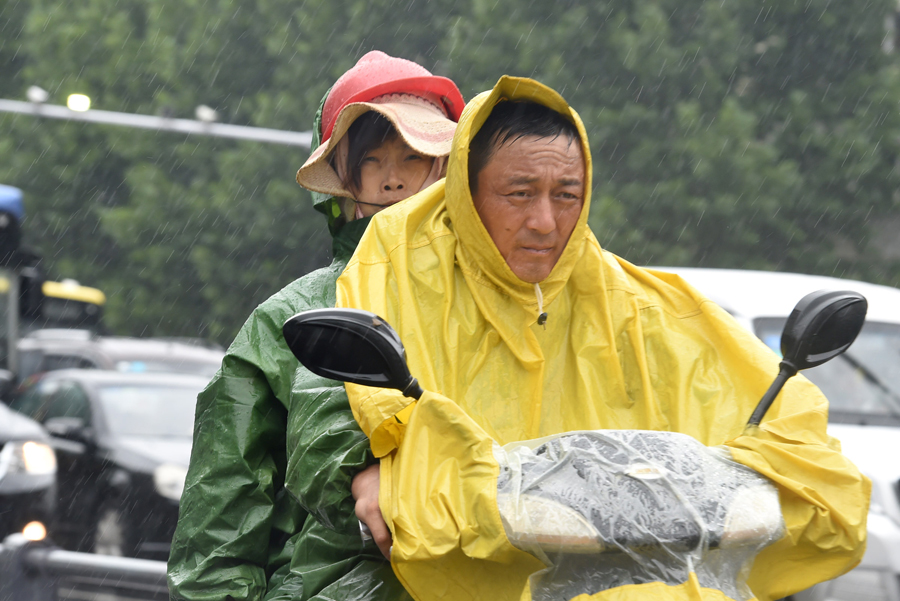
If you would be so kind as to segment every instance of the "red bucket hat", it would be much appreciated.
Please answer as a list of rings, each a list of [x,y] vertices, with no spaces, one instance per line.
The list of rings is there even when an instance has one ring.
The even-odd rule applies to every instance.
[[[458,121],[465,104],[461,94],[456,85],[448,78],[432,75],[428,70],[414,62],[390,56],[380,51],[371,51],[362,57],[355,66],[342,75],[333,86],[323,107],[322,122],[322,144],[330,138],[338,115],[345,106],[357,102],[367,102],[379,96],[396,93],[422,95],[433,94],[441,100],[448,115],[454,122]]]
[[[322,140],[297,173],[296,181],[306,189],[341,197],[354,196],[345,187],[340,158],[333,166],[331,157],[335,154],[346,158],[347,150],[344,136],[354,121],[364,113],[374,111],[388,119],[409,147],[425,155],[437,158],[447,156],[451,150],[453,134],[465,103],[456,85],[449,79],[432,75],[427,69],[411,61],[392,57],[375,50],[362,57],[354,67],[341,76],[331,89],[323,107],[321,120]]]

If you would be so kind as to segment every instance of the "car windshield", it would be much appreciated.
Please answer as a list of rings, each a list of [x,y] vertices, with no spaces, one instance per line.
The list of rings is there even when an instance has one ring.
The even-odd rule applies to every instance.
[[[132,436],[175,437],[191,438],[192,434],[196,399],[201,387],[178,385],[103,385],[98,388],[99,396],[110,431],[117,435]]]
[[[152,359],[136,359],[132,360],[120,360],[116,362],[116,370],[122,372],[145,373],[177,373],[203,376],[209,378],[213,377],[220,366],[220,362],[204,362],[172,359],[168,360]]]
[[[866,322],[858,338],[844,354],[824,364],[802,372],[828,397],[830,420],[841,422],[845,421],[896,424],[900,421],[900,325],[870,322]],[[781,333],[785,319],[755,319],[754,325],[757,335],[771,348],[779,354]]]

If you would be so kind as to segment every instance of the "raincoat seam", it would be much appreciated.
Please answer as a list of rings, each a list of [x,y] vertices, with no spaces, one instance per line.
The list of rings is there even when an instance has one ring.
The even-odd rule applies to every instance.
[[[445,230],[432,234],[426,233],[427,240],[419,242],[411,242],[407,243],[407,247],[411,250],[418,250],[432,245],[437,240],[450,236],[454,236],[453,232],[449,230]],[[392,252],[397,249],[393,249]]]
[[[436,241],[440,239],[454,236],[453,232],[449,231],[444,231],[434,235],[428,235],[426,240],[412,243],[407,240],[402,241],[387,250],[386,254],[382,256],[360,257],[356,256],[354,262],[363,265],[372,265],[387,264],[392,262],[390,256],[397,252],[405,249],[409,251],[425,249],[429,247]]]
[[[702,315],[702,304],[697,306],[697,308],[685,313],[679,313],[668,310],[663,304],[656,302],[649,302],[645,304],[641,304],[639,311],[656,308],[677,319],[687,319],[701,315]],[[705,302],[713,302],[711,301],[702,301]]]

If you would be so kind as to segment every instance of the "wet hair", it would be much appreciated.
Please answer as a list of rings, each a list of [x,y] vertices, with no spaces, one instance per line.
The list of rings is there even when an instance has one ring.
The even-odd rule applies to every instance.
[[[367,153],[398,137],[398,133],[391,122],[378,112],[368,111],[355,120],[348,129],[348,147],[347,181],[343,182],[345,188],[352,190],[359,190],[361,185],[361,164]]]
[[[501,101],[492,111],[469,145],[468,172],[470,190],[473,195],[477,192],[478,177],[497,149],[507,143],[526,137],[548,138],[553,139],[563,135],[571,142],[579,142],[579,134],[576,126],[562,115],[543,105],[527,101]]]

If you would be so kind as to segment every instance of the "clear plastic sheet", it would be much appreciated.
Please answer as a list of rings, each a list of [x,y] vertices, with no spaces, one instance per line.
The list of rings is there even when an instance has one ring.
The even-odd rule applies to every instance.
[[[501,469],[498,484],[498,503],[506,532],[512,544],[537,556],[549,567],[531,577],[532,600],[567,599],[625,585],[660,581],[672,585],[687,582],[690,572],[695,572],[701,586],[720,590],[733,599],[745,600],[753,597],[745,581],[757,552],[780,537],[784,527],[776,488],[764,477],[731,459],[728,449],[706,446],[682,433],[632,430],[577,431],[554,437],[494,447]]]

